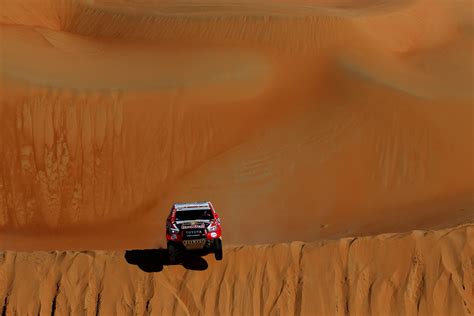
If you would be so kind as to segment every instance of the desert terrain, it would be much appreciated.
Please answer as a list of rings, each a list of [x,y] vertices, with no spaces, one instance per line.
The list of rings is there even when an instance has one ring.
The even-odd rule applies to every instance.
[[[256,1],[24,0],[0,0],[0,297],[3,315],[152,314],[253,315],[472,315],[474,311],[474,121],[474,6],[471,1],[425,0],[260,0]],[[223,262],[217,262],[210,256],[188,265],[171,266],[163,259],[164,221],[173,202],[211,200],[222,218],[225,248]]]

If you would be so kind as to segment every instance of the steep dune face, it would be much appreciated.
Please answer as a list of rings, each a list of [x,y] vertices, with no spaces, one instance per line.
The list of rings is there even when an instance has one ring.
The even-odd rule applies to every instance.
[[[462,13],[471,6],[469,2],[423,1],[387,1],[341,2],[315,1],[292,3],[184,4],[168,5],[158,2],[93,2],[52,1],[31,3],[27,10],[18,2],[3,2],[1,12],[0,175],[0,202],[1,248],[33,249],[39,235],[45,236],[44,248],[58,247],[89,248],[153,247],[160,245],[163,220],[171,203],[182,200],[212,200],[222,214],[228,243],[255,243],[300,240],[402,231],[473,221],[473,167],[472,18]],[[106,222],[112,226],[103,238],[79,238],[81,231],[103,233]],[[124,229],[133,237],[121,234]]]
[[[349,238],[327,242],[279,244],[264,246],[249,246],[226,249],[222,263],[207,257],[208,264],[188,265],[189,270],[180,266],[162,266],[154,252],[144,253],[141,258],[137,252],[124,255],[133,264],[128,264],[122,252],[3,252],[0,258],[0,297],[5,315],[41,315],[60,314],[109,315],[113,314],[128,315],[325,315],[449,315],[471,315],[474,308],[474,251],[473,246],[474,228],[471,224],[438,231],[418,231],[402,234],[388,234],[371,237]]]

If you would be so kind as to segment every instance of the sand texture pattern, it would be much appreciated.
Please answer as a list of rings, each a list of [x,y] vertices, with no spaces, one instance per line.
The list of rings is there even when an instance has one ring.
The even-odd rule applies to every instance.
[[[450,315],[472,315],[474,306],[474,228],[471,224],[437,231],[417,231],[401,234],[386,234],[374,236],[308,243],[295,242],[291,243],[226,248],[223,262],[217,262],[211,257],[205,257],[208,263],[191,263],[187,266],[162,266],[159,260],[160,256],[152,252],[142,254],[105,251],[2,252],[0,264],[0,298],[3,303],[4,315],[175,315],[348,315]]]
[[[101,1],[59,1],[1,2],[0,165],[0,246],[5,249],[119,249],[163,246],[160,230],[170,205],[175,201],[212,200],[225,220],[227,241],[233,244],[253,244],[342,237],[454,226],[474,220],[473,181],[473,18],[465,13],[472,8],[469,1],[333,1],[206,3],[197,2]],[[271,217],[273,222],[263,230],[254,230],[255,224]],[[306,220],[290,215],[296,209]]]
[[[472,0],[207,0],[168,1],[154,0],[0,0],[0,297],[4,315],[109,315],[120,314],[183,315],[473,315],[474,131],[474,21]],[[192,258],[181,266],[169,266],[165,253],[165,219],[173,202],[212,200],[223,222],[224,260]]]

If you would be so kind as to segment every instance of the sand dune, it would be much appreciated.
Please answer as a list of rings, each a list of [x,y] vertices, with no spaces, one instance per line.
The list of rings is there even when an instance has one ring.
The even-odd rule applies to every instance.
[[[113,224],[108,238],[97,238],[93,248],[116,249],[122,244],[138,247],[162,246],[161,226],[169,205],[176,200],[212,199],[223,215],[228,243],[256,243],[350,236],[454,225],[473,220],[472,60],[469,49],[472,45],[472,19],[460,13],[470,3],[425,2],[365,2],[366,14],[356,14],[364,5],[350,6],[351,2],[309,2],[305,4],[264,3],[260,4],[236,3],[237,8],[251,7],[256,16],[228,7],[231,16],[223,17],[202,3],[193,5],[140,2],[88,2],[56,1],[30,4],[28,13],[22,4],[2,3],[2,51],[1,119],[0,222],[3,234],[1,248],[28,249],[38,234],[58,236],[72,230],[102,231],[105,223]],[[65,248],[90,248],[87,238],[77,237],[78,243],[64,243]],[[267,8],[287,4],[284,17]],[[310,8],[303,15],[288,8]],[[134,237],[122,235],[123,227]],[[189,16],[189,12],[199,12],[199,17]],[[265,230],[254,229],[265,222]]]
[[[73,0],[17,1],[0,0],[0,250],[0,296],[5,314],[138,314],[308,315],[385,314],[466,315],[473,314],[474,130],[474,78],[472,1],[431,0],[345,0],[205,1]],[[198,260],[181,266],[163,266],[164,220],[172,202],[211,199],[222,217],[226,249],[224,262]],[[123,252],[127,249],[156,249],[145,252]]]
[[[389,315],[471,315],[474,308],[473,240],[474,228],[472,224],[439,231],[419,231],[403,234],[388,234],[371,237],[351,238],[325,242],[279,244],[228,248],[225,252],[225,261],[217,262],[212,258],[206,258],[207,262],[190,264],[185,268],[178,266],[160,266],[156,253],[149,252],[141,257],[136,253],[125,255],[132,264],[127,263],[122,252],[91,251],[81,252],[3,252],[0,263],[0,297],[5,315],[47,314],[122,315],[318,315]]]

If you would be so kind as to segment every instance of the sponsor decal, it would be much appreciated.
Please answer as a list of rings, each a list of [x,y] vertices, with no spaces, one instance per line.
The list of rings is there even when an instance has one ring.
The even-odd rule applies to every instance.
[[[205,225],[201,223],[202,224],[183,224],[181,227],[181,229],[188,229],[201,228],[205,228]]]
[[[204,231],[199,229],[200,230],[184,230],[185,237],[186,236],[199,236],[204,234]]]
[[[193,240],[187,240],[183,241],[183,243],[188,244],[195,244],[204,243],[205,241],[205,239],[195,239]]]
[[[213,238],[217,236],[217,233],[213,232],[209,235],[211,235],[212,238],[213,236]]]
[[[184,246],[188,249],[196,249],[203,248],[204,244],[205,246],[206,239],[196,239],[192,240],[187,240],[183,241]]]

